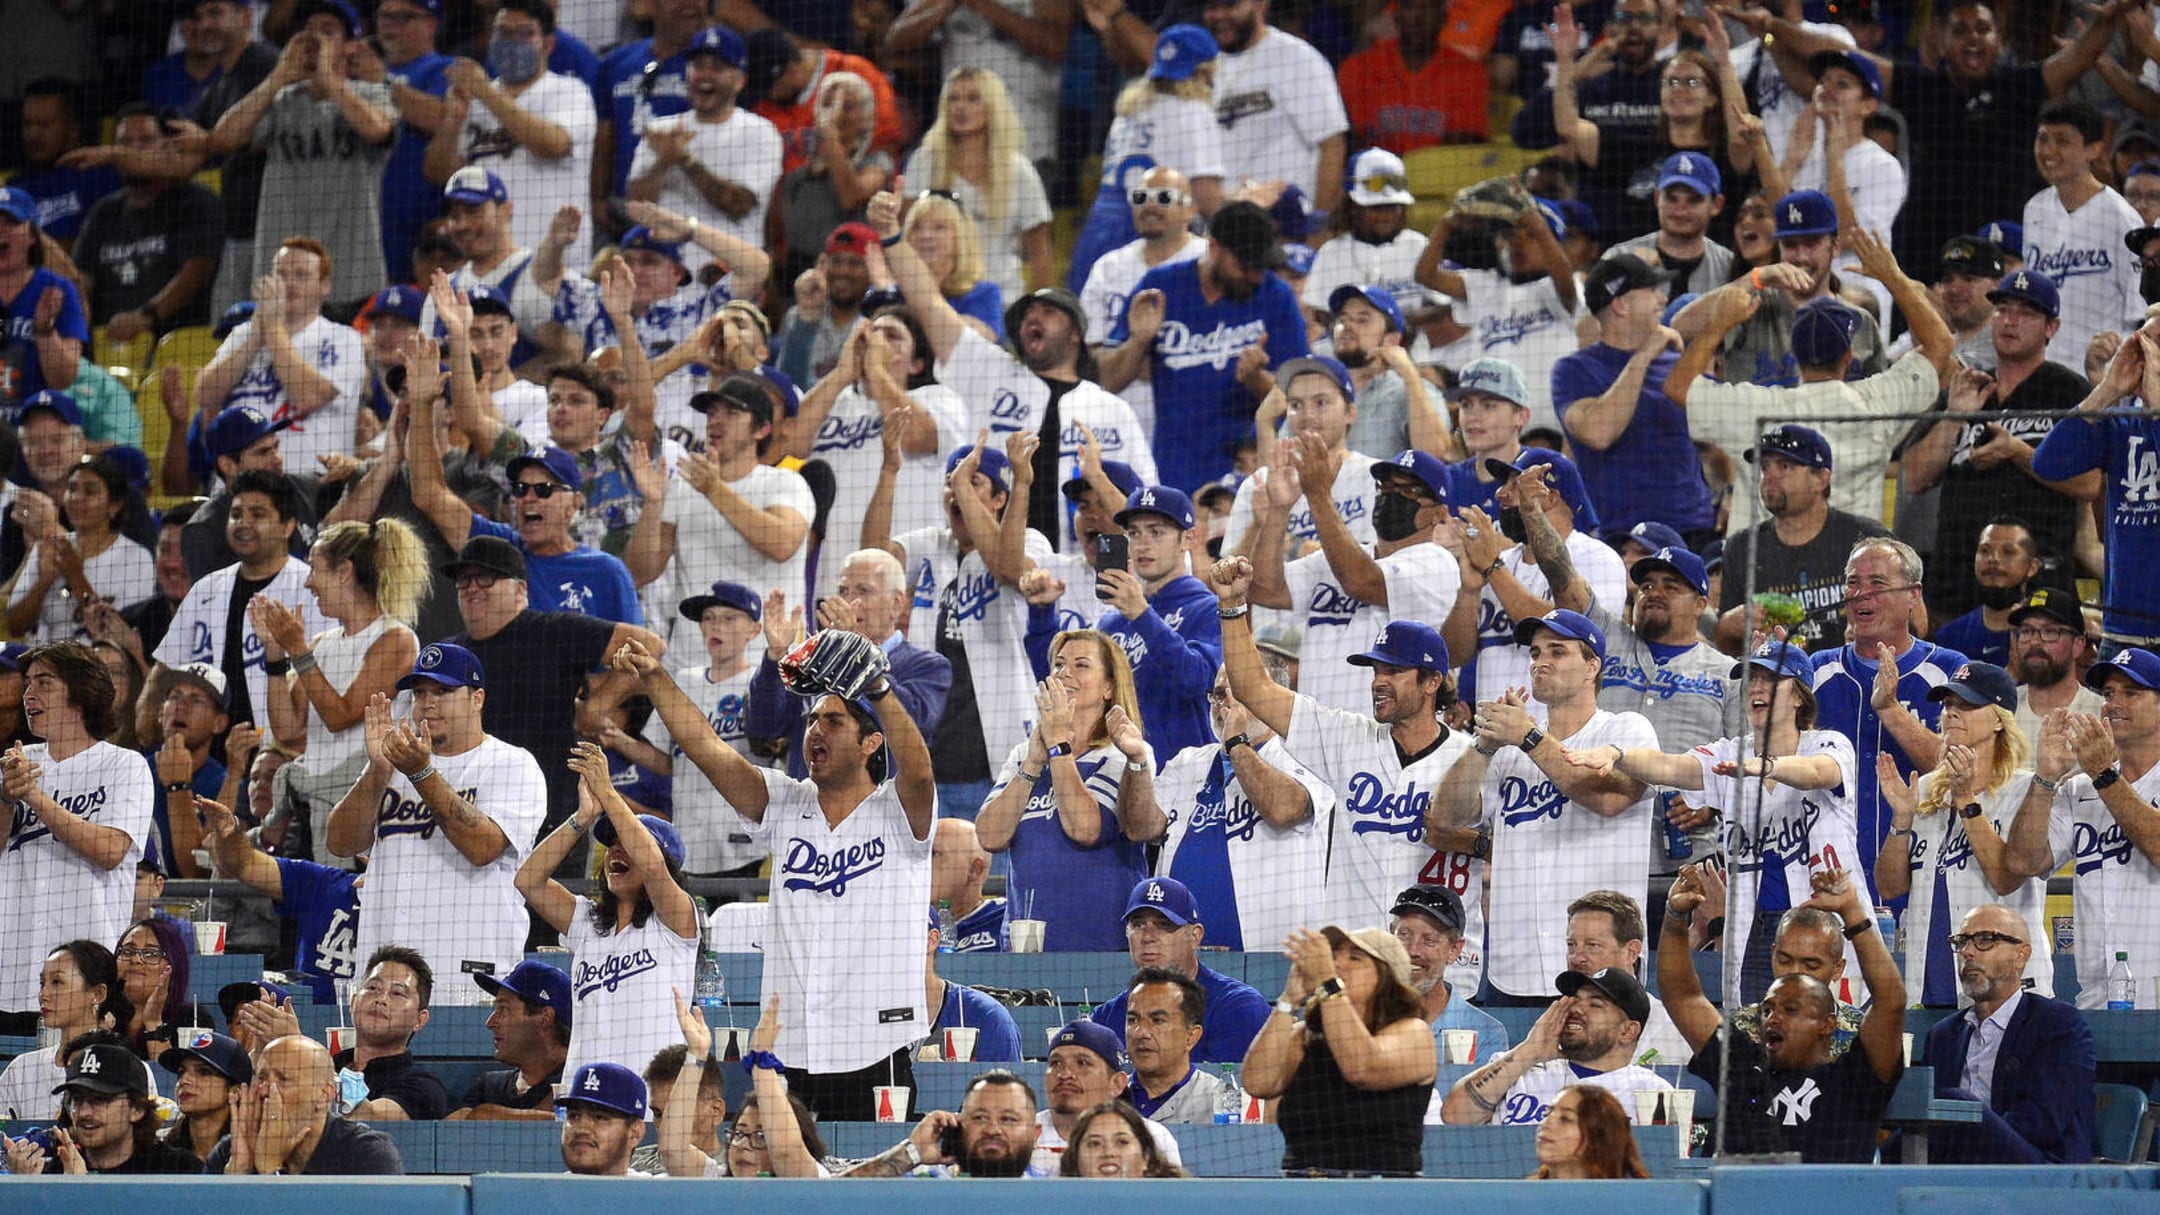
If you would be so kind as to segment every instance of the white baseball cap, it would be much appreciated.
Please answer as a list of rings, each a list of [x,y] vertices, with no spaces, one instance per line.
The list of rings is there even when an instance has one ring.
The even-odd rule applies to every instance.
[[[1385,149],[1370,148],[1358,155],[1351,165],[1349,199],[1360,206],[1411,205],[1416,201],[1408,186],[1406,168],[1401,158]]]

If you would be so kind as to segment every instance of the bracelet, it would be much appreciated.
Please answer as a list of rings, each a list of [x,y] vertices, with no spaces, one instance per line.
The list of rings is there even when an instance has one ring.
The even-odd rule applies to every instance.
[[[1072,745],[1068,742],[1060,742],[1046,747],[1046,759],[1053,760],[1060,757],[1071,757],[1075,754]]]
[[[1039,781],[1043,773],[1039,770],[1032,773],[1021,767],[1017,773],[1018,778],[1031,787]]]
[[[1760,777],[1765,780],[1774,779],[1774,772],[1777,760],[1776,756],[1763,756],[1764,766]]]
[[[582,836],[588,829],[586,825],[580,822],[574,813],[570,818],[566,819],[563,826],[570,828],[575,836]]]
[[[1290,1017],[1295,1017],[1298,1006],[1291,1001],[1279,997],[1271,1005],[1273,1012]]]
[[[1753,269],[1750,273],[1749,280],[1752,287],[1759,292],[1765,289],[1761,276],[1760,267]]]
[[[2059,790],[2062,781],[2051,779],[2036,773],[2031,783],[2052,794]]]
[[[881,238],[881,246],[887,248],[891,248],[896,246],[904,240],[904,233],[897,232],[891,236]]]
[[[303,676],[309,672],[317,669],[318,663],[312,652],[304,651],[289,656],[287,663],[288,668],[293,674]]]
[[[192,788],[189,781],[174,781],[165,783],[163,787],[166,793],[170,794],[187,792]]]
[[[1481,576],[1489,580],[1494,573],[1501,569],[1504,564],[1504,556],[1496,558],[1479,572]]]
[[[1864,920],[1857,924],[1846,926],[1842,932],[1847,940],[1856,940],[1870,930],[1878,926],[1872,917]]]
[[[1217,610],[1218,618],[1224,620],[1240,619],[1247,616],[1250,610],[1249,605],[1241,604],[1232,607],[1219,604]]]
[[[417,790],[419,785],[432,776],[438,775],[434,764],[430,763],[421,770],[407,777],[409,783]]]
[[[785,1065],[773,1051],[750,1050],[744,1053],[742,1061],[746,1075],[756,1068],[760,1068],[778,1073],[784,1073],[786,1069]]]
[[[264,660],[264,668],[266,675],[274,677],[282,677],[291,671],[292,665],[290,661],[285,659],[273,660]]]
[[[911,1138],[902,1140],[900,1148],[904,1150],[910,1169],[922,1166],[922,1157],[920,1151],[916,1146]]]

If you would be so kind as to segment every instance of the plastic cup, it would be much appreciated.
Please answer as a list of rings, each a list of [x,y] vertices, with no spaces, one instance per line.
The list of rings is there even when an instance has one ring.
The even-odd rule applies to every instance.
[[[1447,1064],[1468,1064],[1475,1061],[1476,1031],[1463,1029],[1443,1029],[1441,1033],[1443,1062]]]
[[[911,1089],[907,1086],[876,1086],[874,1090],[875,1112],[875,1121],[883,1123],[899,1123],[907,1120]]]
[[[325,1029],[325,1042],[332,1055],[340,1053],[356,1044],[356,1030],[350,1026],[330,1026]]]
[[[1636,1125],[1654,1125],[1661,1120],[1670,1121],[1672,1111],[1668,1101],[1669,1089],[1639,1089],[1634,1092]]]
[[[174,1042],[180,1048],[189,1048],[195,1043],[208,1041],[208,1036],[212,1031],[206,1027],[195,1026],[176,1028]]]
[[[974,1061],[979,1030],[971,1027],[948,1027],[944,1032],[944,1059],[949,1062]]]
[[[1696,1094],[1692,1089],[1676,1088],[1668,1093],[1668,1115],[1678,1134],[1678,1156],[1685,1157],[1689,1155],[1692,1142],[1693,1108]]]
[[[198,955],[214,956],[224,954],[227,925],[224,921],[205,920],[196,920],[194,925]]]
[[[1903,1062],[1905,1067],[1910,1067],[1912,1063],[1912,1054],[1915,1036],[1911,1033],[1903,1033],[1902,1038]]]
[[[1010,922],[1010,951],[1014,953],[1042,953],[1046,922],[1041,920],[1016,919]]]

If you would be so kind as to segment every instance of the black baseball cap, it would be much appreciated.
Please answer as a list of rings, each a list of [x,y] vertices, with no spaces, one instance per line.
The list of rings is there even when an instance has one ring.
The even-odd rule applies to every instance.
[[[1939,269],[1942,274],[1956,273],[1986,278],[1992,282],[1999,279],[2006,270],[2001,249],[1992,243],[1974,236],[1960,235],[1952,238],[1943,246],[1939,260]]]
[[[1219,243],[1247,268],[1277,270],[1288,264],[1274,224],[1266,211],[1250,201],[1240,200],[1225,204],[1217,210],[1209,224],[1208,236]]]
[[[1397,916],[1413,913],[1424,915],[1436,921],[1442,929],[1457,936],[1464,934],[1466,917],[1462,900],[1455,892],[1441,885],[1422,883],[1404,889],[1397,897],[1390,911],[1390,915]]]
[[[1647,287],[1669,284],[1675,276],[1669,271],[1650,264],[1634,254],[1621,252],[1608,254],[1593,265],[1586,275],[1585,302],[1593,315],[1609,307],[1614,300],[1631,291]]]
[[[455,558],[443,567],[443,572],[454,579],[468,569],[523,581],[527,578],[525,558],[520,550],[508,540],[490,535],[473,535],[465,543]]]
[[[1573,996],[1584,986],[1594,987],[1613,1001],[1629,1019],[1646,1024],[1651,1014],[1652,1005],[1650,996],[1637,979],[1625,969],[1607,966],[1591,975],[1569,970],[1556,977],[1555,986],[1563,996]]]
[[[2043,587],[2035,590],[2021,604],[2009,612],[2009,623],[2014,627],[2035,616],[2045,616],[2081,634],[2086,629],[2080,601],[2075,593],[2055,587]]]

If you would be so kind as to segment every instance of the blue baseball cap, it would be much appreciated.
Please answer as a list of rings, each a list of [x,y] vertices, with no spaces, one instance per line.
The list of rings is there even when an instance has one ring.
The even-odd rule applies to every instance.
[[[373,296],[368,306],[369,314],[374,317],[397,317],[418,325],[425,300],[416,288],[403,285],[393,285],[378,292]]]
[[[1283,269],[1294,276],[1302,277],[1309,274],[1318,252],[1310,245],[1294,241],[1283,243],[1282,248],[1285,263]]]
[[[1063,1046],[1077,1046],[1091,1051],[1102,1057],[1113,1071],[1123,1070],[1125,1059],[1120,1040],[1112,1030],[1089,1019],[1083,1018],[1067,1024],[1050,1040],[1049,1047],[1051,1051]]]
[[[1276,382],[1286,393],[1296,377],[1306,374],[1318,374],[1327,378],[1335,385],[1346,401],[1354,401],[1354,385],[1348,369],[1338,360],[1328,356],[1307,355],[1291,359],[1283,363],[1276,373]]]
[[[651,814],[639,814],[638,819],[650,832],[669,866],[678,868],[684,863],[686,848],[679,830],[668,820]],[[612,819],[603,815],[594,826],[592,833],[594,841],[603,848],[612,848],[618,841],[619,833]]]
[[[105,450],[101,455],[118,469],[129,485],[138,490],[146,490],[150,484],[151,470],[147,455],[137,447],[126,445],[116,445]]]
[[[228,306],[220,316],[213,330],[214,336],[221,340],[241,325],[250,322],[257,308],[253,300],[243,300]]]
[[[1377,484],[1384,488],[1392,476],[1404,475],[1412,477],[1427,488],[1441,504],[1449,502],[1448,476],[1446,463],[1430,453],[1413,448],[1403,450],[1390,459],[1373,463],[1370,470]]]
[[[985,446],[978,463],[978,468],[1000,492],[1010,492],[1010,461],[1003,450],[994,446]],[[948,479],[974,448],[974,444],[965,444],[955,449],[948,457],[945,474]]]
[[[1386,665],[1446,673],[1451,667],[1448,649],[1440,633],[1429,625],[1412,620],[1396,620],[1384,626],[1371,649],[1348,657],[1345,661],[1356,666]]]
[[[34,412],[42,411],[51,413],[70,426],[82,428],[84,421],[80,406],[70,394],[58,390],[46,389],[34,394],[23,403],[17,414],[18,426]]]
[[[1327,299],[1330,313],[1341,314],[1346,303],[1352,299],[1362,299],[1384,315],[1392,332],[1400,333],[1405,330],[1406,323],[1400,307],[1392,292],[1383,286],[1375,284],[1353,284],[1345,283],[1334,288]]]
[[[708,593],[689,597],[680,602],[679,611],[683,618],[694,622],[700,620],[705,611],[716,606],[731,608],[743,612],[753,621],[762,622],[762,605],[757,593],[745,584],[724,580],[712,583]]]
[[[560,447],[550,444],[542,448],[536,448],[509,461],[505,469],[506,475],[514,485],[521,470],[527,467],[539,467],[551,477],[574,492],[582,490],[582,473],[575,457]]]
[[[2097,664],[2088,669],[2082,680],[2086,686],[2099,691],[2109,675],[2120,674],[2143,688],[2160,691],[2160,656],[2141,648],[2124,648],[2106,662]]]
[[[8,643],[0,646],[0,669],[21,673],[23,669],[23,658],[29,651],[31,647],[23,643]]]
[[[505,991],[531,1002],[542,1004],[554,1010],[558,1023],[566,1027],[572,1025],[573,1005],[570,979],[565,972],[549,964],[532,960],[518,962],[502,979],[487,973],[475,973],[473,977],[477,985],[492,996]],[[609,820],[603,816],[599,824],[609,826]]]
[[[1651,551],[1667,548],[1687,548],[1685,540],[1677,531],[1664,523],[1652,520],[1640,521],[1617,539],[1623,544],[1631,541],[1640,545],[1646,550]]]
[[[482,167],[469,165],[455,171],[446,181],[442,198],[449,203],[475,205],[507,202],[509,198],[506,185],[498,175]]]
[[[1130,891],[1122,918],[1127,920],[1140,911],[1156,911],[1180,927],[1202,922],[1197,901],[1187,886],[1179,880],[1154,876],[1137,883]]]
[[[1505,359],[1493,357],[1482,357],[1467,364],[1457,373],[1455,385],[1444,392],[1447,400],[1459,400],[1463,395],[1474,392],[1501,398],[1524,408],[1529,407],[1530,391],[1526,376],[1519,366]]]
[[[1662,190],[1671,185],[1685,185],[1707,199],[1722,193],[1722,178],[1720,170],[1712,159],[1699,152],[1680,151],[1666,158],[1660,165],[1656,188]]]
[[[484,671],[479,659],[469,649],[452,643],[438,642],[424,647],[417,657],[412,671],[398,680],[395,686],[397,691],[407,691],[423,680],[450,688],[463,687],[484,688]]]
[[[1779,199],[1775,207],[1775,235],[1779,238],[1837,234],[1839,227],[1835,207],[1827,195],[1818,190],[1801,190],[1790,193]]]
[[[1809,74],[1819,79],[1831,68],[1843,68],[1856,76],[1871,98],[1880,99],[1884,91],[1879,70],[1867,56],[1852,50],[1834,49],[1819,51],[1808,59]]]
[[[2004,276],[1996,288],[1987,293],[1986,297],[1992,304],[2012,299],[2033,308],[2049,319],[2056,319],[2060,312],[2060,298],[2057,283],[2046,274],[2020,269]]]
[[[704,28],[694,35],[684,53],[687,58],[702,54],[717,55],[728,64],[740,70],[747,70],[748,62],[747,46],[741,36],[726,26],[716,25]]]
[[[556,1098],[556,1107],[579,1104],[604,1108],[629,1118],[642,1120],[647,1115],[647,1085],[635,1071],[616,1063],[596,1062],[582,1065]]]
[[[327,14],[338,20],[344,28],[348,37],[357,39],[363,36],[364,28],[356,10],[344,0],[304,0],[294,14],[294,27],[296,31],[304,27],[307,21],[314,15]]]
[[[779,407],[784,414],[791,418],[797,414],[800,403],[801,394],[794,380],[780,369],[769,364],[760,364],[754,372],[766,381],[769,389],[779,394]]]
[[[1927,697],[1931,702],[1940,702],[1952,696],[1970,706],[1993,705],[2015,713],[2017,706],[2017,683],[2003,667],[1983,662],[1968,662],[1957,669],[1951,680],[1928,690]]]
[[[1176,82],[1189,79],[1202,64],[1217,58],[1220,52],[1219,44],[1207,29],[1195,24],[1179,23],[1164,29],[1156,39],[1152,62],[1147,74],[1151,78]]]
[[[1163,517],[1182,531],[1195,527],[1195,512],[1190,497],[1182,491],[1170,486],[1149,486],[1128,497],[1126,506],[1112,517],[1119,527],[1127,526],[1133,518],[1143,514],[1153,514]]]
[[[1776,427],[1762,435],[1757,444],[1743,454],[1748,463],[1759,463],[1762,457],[1776,455],[1806,467],[1828,470],[1833,467],[1833,453],[1826,437],[1816,430],[1802,425],[1788,423]]]
[[[682,261],[680,242],[671,242],[660,240],[647,225],[635,225],[626,232],[619,243],[619,248],[624,251],[640,249],[658,253],[667,258],[678,263]]]
[[[2022,256],[2023,240],[2021,224],[2013,221],[1990,221],[1974,235],[1995,245],[2007,255]]]
[[[1708,596],[1708,573],[1704,561],[1692,551],[1682,546],[1659,547],[1654,553],[1638,560],[1629,570],[1630,580],[1637,583],[1646,582],[1650,574],[1661,570],[1669,572],[1682,579],[1700,596]]]
[[[1813,677],[1813,658],[1800,644],[1784,641],[1766,641],[1755,648],[1746,659],[1731,668],[1730,675],[1734,678],[1742,678],[1752,669],[1760,669],[1775,676],[1800,680],[1811,685]]]
[[[468,302],[475,315],[492,313],[515,319],[508,293],[500,288],[483,284],[476,284],[465,289]]]
[[[1533,200],[1535,208],[1544,220],[1556,239],[1564,239],[1567,234],[1568,226],[1565,217],[1552,201],[1540,198]]]
[[[1507,481],[1523,470],[1538,464],[1551,465],[1547,483],[1574,514],[1573,525],[1577,530],[1594,531],[1598,526],[1598,518],[1579,469],[1569,456],[1545,448],[1525,447],[1512,463],[1489,456],[1485,462],[1486,470],[1499,481]]]
[[[1557,200],[1554,204],[1568,227],[1569,231],[1595,238],[1600,235],[1600,229],[1594,212],[1588,203],[1575,199]]]
[[[17,222],[36,223],[39,214],[37,200],[27,191],[17,187],[0,188],[0,213]]]
[[[1515,643],[1520,646],[1529,645],[1539,629],[1547,630],[1565,639],[1588,642],[1601,661],[1606,655],[1606,639],[1601,629],[1584,614],[1567,609],[1556,609],[1538,618],[1517,622],[1514,631]]]
[[[231,1083],[246,1083],[253,1078],[253,1067],[247,1052],[233,1037],[207,1029],[199,1028],[176,1038],[174,1044],[160,1055],[158,1062],[169,1072],[178,1075],[184,1062],[192,1059],[211,1069]]]
[[[1831,365],[1850,352],[1859,320],[1858,312],[1834,297],[1821,297],[1807,301],[1797,309],[1791,328],[1790,340],[1793,356],[1801,367],[1823,367]]]
[[[1104,474],[1121,493],[1128,498],[1141,489],[1144,483],[1130,465],[1121,461],[1105,459],[1100,463]],[[1062,493],[1068,499],[1077,501],[1080,495],[1090,487],[1085,477],[1074,477],[1063,484]]]

